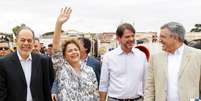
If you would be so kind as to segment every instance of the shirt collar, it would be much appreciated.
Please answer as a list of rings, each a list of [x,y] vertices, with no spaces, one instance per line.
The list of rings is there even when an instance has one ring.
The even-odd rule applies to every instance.
[[[124,53],[121,47],[119,46],[116,51],[117,51],[118,56],[119,55]],[[136,48],[132,48],[131,52],[128,53],[134,53],[135,49]]]
[[[88,59],[88,54],[87,57],[83,60],[81,61],[84,63],[86,63]]]
[[[17,49],[17,54],[19,58],[20,61],[24,61],[24,60],[21,56],[18,50]],[[30,53],[28,57],[25,61],[27,61],[32,60],[32,57]]]
[[[173,54],[169,53],[169,54],[174,55],[181,55],[183,52],[185,45],[186,44],[182,44],[179,48],[177,48],[175,52]]]

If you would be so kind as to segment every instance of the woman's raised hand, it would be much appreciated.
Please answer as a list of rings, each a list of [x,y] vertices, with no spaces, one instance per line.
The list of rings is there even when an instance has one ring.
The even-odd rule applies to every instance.
[[[57,19],[57,23],[63,24],[64,23],[70,18],[70,15],[72,11],[72,9],[68,7],[64,7],[66,8],[62,8],[59,15]]]

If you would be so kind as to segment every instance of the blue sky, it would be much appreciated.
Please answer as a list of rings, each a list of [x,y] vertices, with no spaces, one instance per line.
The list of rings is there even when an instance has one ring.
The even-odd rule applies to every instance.
[[[119,24],[123,22],[128,22],[133,24],[138,32],[148,32],[153,31],[158,32],[161,25],[170,21],[176,21],[182,23],[185,27],[188,32],[196,23],[201,23],[201,0],[0,0],[0,32],[12,32],[12,28],[17,25],[24,23],[32,28],[38,36],[44,33],[49,31],[53,31],[54,29],[55,22],[61,8],[65,6],[69,6],[73,9],[72,15],[70,19],[63,27],[64,30],[74,29],[80,32],[114,32]]]

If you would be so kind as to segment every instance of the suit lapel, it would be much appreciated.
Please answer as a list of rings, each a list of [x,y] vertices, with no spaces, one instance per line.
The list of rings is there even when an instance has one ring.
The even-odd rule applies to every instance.
[[[186,46],[185,45],[183,55],[181,61],[181,63],[178,75],[179,77],[180,78],[186,67],[187,63],[188,63],[191,56],[190,57],[190,52],[188,51],[188,47]],[[163,70],[165,74],[167,80],[168,72],[168,57],[167,53],[165,53],[161,56],[164,57],[160,59],[163,59],[161,61],[163,66],[161,67],[164,67]]]
[[[12,57],[14,58],[11,58],[14,64],[13,66],[17,68],[17,71],[16,72],[20,75],[18,76],[22,76],[20,77],[25,84],[26,84],[26,82],[25,75],[20,62],[19,58],[17,54],[17,52],[14,52]]]
[[[40,61],[38,61],[37,56],[35,54],[31,54],[32,56],[32,62],[31,67],[32,65],[31,76],[31,80],[30,84],[32,84],[35,77],[35,76],[39,75],[37,74],[37,70],[39,67]]]
[[[88,66],[91,66],[91,59],[88,55],[87,61],[88,62],[86,62]]]
[[[164,67],[162,68],[165,75],[164,75],[166,80],[164,81],[167,81],[168,77],[167,79],[168,73],[168,57],[166,52],[165,51],[162,55],[161,61],[162,65],[161,67]]]
[[[187,66],[186,66],[189,61],[189,60],[191,56],[190,57],[190,52],[188,51],[188,47],[186,46],[185,45],[183,55],[181,61],[179,73],[178,77],[179,75],[179,79],[180,78],[182,74]]]

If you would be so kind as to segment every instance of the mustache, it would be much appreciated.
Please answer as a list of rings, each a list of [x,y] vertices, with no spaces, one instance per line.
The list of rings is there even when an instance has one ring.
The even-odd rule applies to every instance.
[[[135,41],[127,41],[127,43],[133,43],[134,45]]]
[[[31,45],[23,45],[20,47],[26,47],[31,48],[33,46]]]

